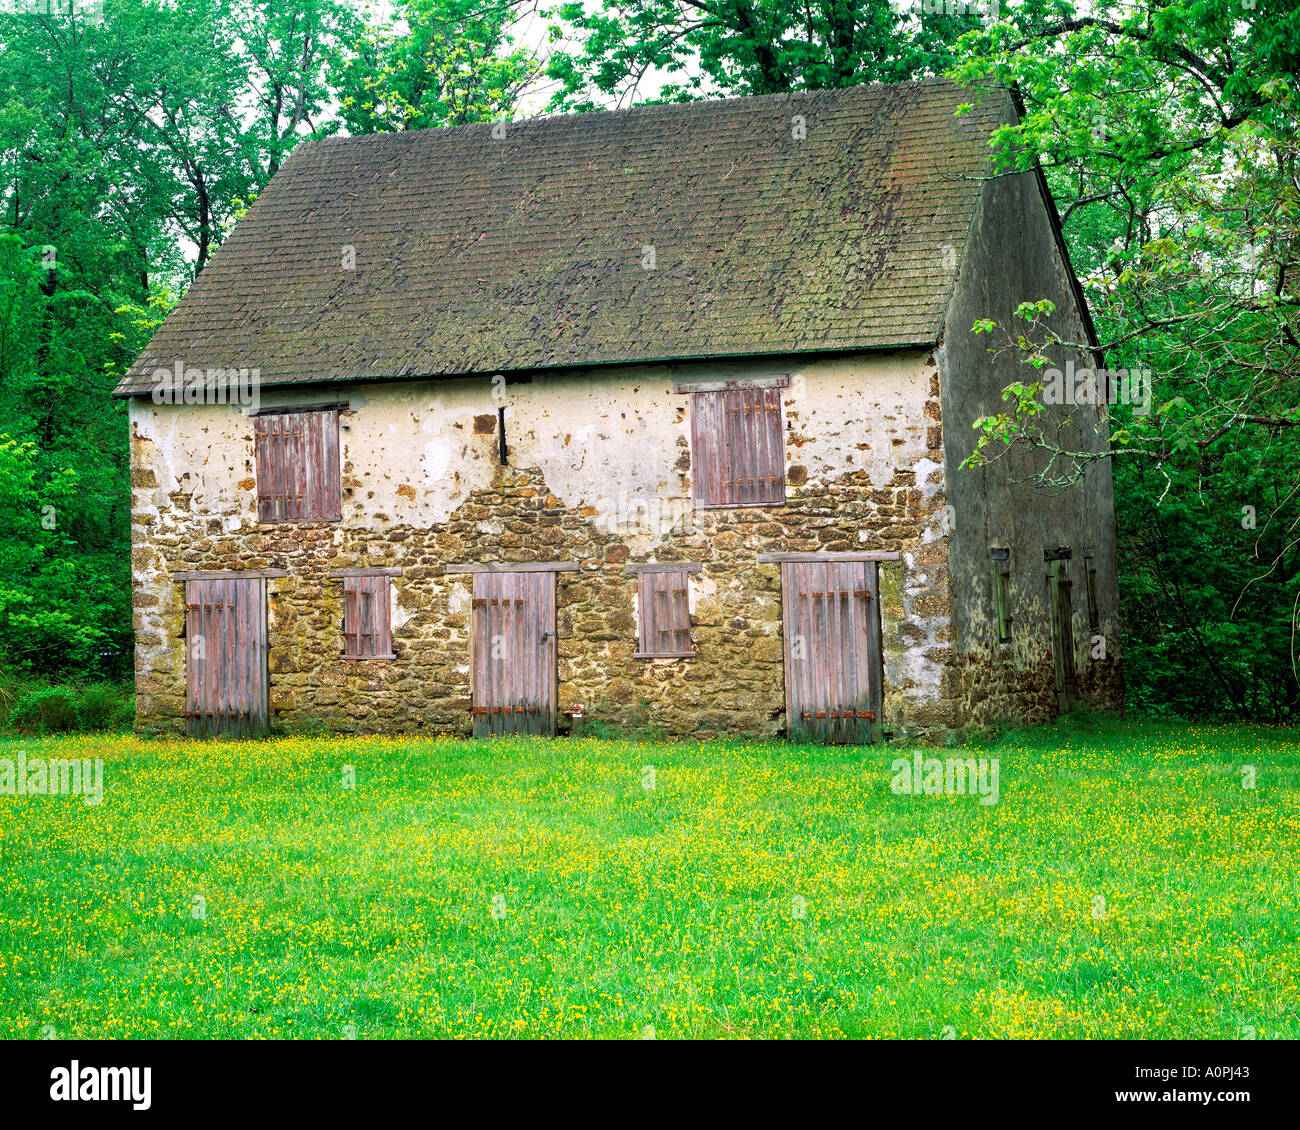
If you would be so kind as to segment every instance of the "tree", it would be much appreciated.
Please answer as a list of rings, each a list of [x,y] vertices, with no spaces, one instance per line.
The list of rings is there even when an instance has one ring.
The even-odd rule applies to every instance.
[[[538,75],[539,65],[530,51],[513,45],[511,31],[519,5],[518,0],[399,0],[394,9],[399,20],[370,28],[356,45],[356,54],[341,61],[335,76],[342,94],[341,115],[348,130],[355,134],[467,124],[510,114],[524,88]]]
[[[1077,16],[1067,5],[1052,4],[967,35],[955,75],[964,82],[1015,85],[1025,102],[1025,118],[992,139],[1003,170],[1042,165],[1061,207],[1066,238],[1084,280],[1110,374],[1150,373],[1150,393],[1134,398],[1122,379],[1099,380],[1095,388],[1113,394],[1109,448],[1092,455],[1061,439],[1071,432],[1043,426],[1042,403],[1061,383],[1049,360],[1063,343],[1042,296],[1027,294],[1016,326],[981,323],[997,350],[1016,350],[1026,363],[1025,377],[1007,390],[1008,410],[983,421],[975,462],[990,462],[1017,445],[1039,453],[1038,484],[1050,489],[1067,486],[1099,459],[1114,460],[1130,656],[1130,682],[1142,697],[1197,713],[1225,711],[1283,720],[1298,708],[1293,636],[1300,589],[1300,313],[1297,298],[1300,145],[1294,77],[1300,57],[1300,12],[1278,0],[1165,0],[1140,6],[1102,3]]]
[[[612,96],[622,101],[648,96],[640,87],[648,80],[659,85],[649,96],[660,101],[682,101],[713,95],[759,95],[792,90],[841,87],[878,81],[899,81],[937,73],[953,61],[953,47],[962,32],[978,25],[983,17],[977,8],[940,5],[938,12],[924,15],[921,0],[747,0],[602,0],[599,8],[574,0],[554,8],[555,39],[576,38],[579,46],[554,50],[548,62],[548,74],[560,84],[553,104],[570,109],[592,109]]]

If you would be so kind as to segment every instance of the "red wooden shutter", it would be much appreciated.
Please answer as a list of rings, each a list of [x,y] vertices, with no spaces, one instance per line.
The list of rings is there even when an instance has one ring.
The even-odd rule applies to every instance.
[[[257,469],[259,521],[269,523],[286,521],[337,520],[341,519],[341,481],[339,455],[339,413],[337,409],[266,414],[255,418],[255,450]]]
[[[354,659],[377,658],[392,658],[390,592],[388,576],[345,576],[344,581],[344,657]]]
[[[556,726],[556,634],[555,573],[538,570],[534,572],[483,572],[474,574],[472,605],[472,653],[471,666],[473,733],[476,738],[506,733],[554,735]]]
[[[268,722],[267,695],[266,581],[259,578],[220,578],[188,580],[185,588],[188,731],[193,737],[214,734],[248,736],[264,732]]]
[[[782,590],[788,735],[796,739],[814,738],[835,743],[863,743],[872,741],[872,725],[881,709],[883,676],[880,657],[879,619],[874,596],[878,586],[874,563],[820,561],[782,563]]]
[[[744,388],[692,393],[692,476],[696,505],[726,507],[779,505],[785,501],[784,444],[780,387],[766,388]]]

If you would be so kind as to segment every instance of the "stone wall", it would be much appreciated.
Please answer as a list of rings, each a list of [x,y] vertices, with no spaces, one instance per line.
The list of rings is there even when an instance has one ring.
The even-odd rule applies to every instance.
[[[1115,522],[1111,470],[1105,458],[1090,464],[1081,479],[1068,489],[1048,493],[1033,481],[1049,462],[1046,453],[1014,447],[999,450],[993,463],[972,470],[961,466],[976,447],[975,419],[1008,411],[1002,390],[1014,382],[1036,379],[1008,338],[1027,327],[1014,315],[1017,304],[1049,299],[1056,305],[1049,327],[1063,342],[1087,342],[1085,316],[1072,287],[1069,265],[1058,242],[1034,173],[992,177],[986,182],[975,211],[938,358],[942,376],[945,460],[944,481],[949,504],[948,561],[960,599],[956,605],[957,656],[950,689],[962,718],[971,723],[1047,720],[1057,714],[1051,617],[1044,552],[1069,546],[1073,597],[1072,620],[1079,697],[1101,708],[1123,707]],[[1101,453],[1108,445],[1108,412],[1104,404],[1046,407],[1038,419],[1047,433],[1068,448]],[[999,643],[993,589],[992,548],[1009,549],[1011,642]],[[1093,553],[1103,659],[1096,660],[1086,601],[1084,553]],[[1049,350],[1054,364],[1089,367],[1091,354],[1064,348]],[[1000,327],[996,335],[972,332],[976,319],[994,319]]]
[[[251,419],[230,407],[133,404],[131,417],[138,726],[148,730],[184,728],[183,587],[170,574],[197,569],[279,568],[291,576],[269,580],[270,702],[274,725],[290,729],[469,731],[470,576],[445,572],[451,562],[577,560],[581,570],[557,575],[560,708],[584,703],[589,719],[657,728],[670,735],[777,734],[785,727],[779,566],[756,563],[761,553],[897,549],[903,560],[880,566],[886,729],[942,728],[958,723],[952,599],[938,514],[945,502],[939,380],[932,357],[914,352],[806,361],[796,365],[639,367],[574,374],[538,374],[528,381],[453,380],[267,393],[270,404],[342,399],[343,522],[257,525]],[[689,404],[672,390],[675,380],[742,379],[778,373],[792,377],[784,396],[788,501],[783,507],[693,511],[690,505]],[[635,580],[624,571],[628,561],[699,560],[705,567],[690,578],[695,658],[636,660]],[[394,661],[342,660],[342,586],[328,571],[367,566],[400,567],[392,586]],[[498,466],[497,408],[504,408],[509,466]]]

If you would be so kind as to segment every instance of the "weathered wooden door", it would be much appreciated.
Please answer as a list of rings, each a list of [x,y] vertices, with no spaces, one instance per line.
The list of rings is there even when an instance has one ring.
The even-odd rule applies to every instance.
[[[216,578],[186,581],[187,720],[191,736],[223,735],[241,737],[265,733],[268,719],[267,631],[266,582],[264,578]]]
[[[788,736],[797,740],[817,740],[833,743],[870,743],[882,703],[883,679],[880,646],[880,625],[877,607],[878,565],[874,562],[783,562],[781,566]]]
[[[474,574],[472,608],[472,656],[471,661],[473,732],[475,737],[508,734],[556,734],[556,580],[553,571],[531,572],[482,572]]]
[[[1073,708],[1077,698],[1077,683],[1072,616],[1072,582],[1069,575],[1069,558],[1059,558],[1047,562],[1048,570],[1047,576],[1048,602],[1051,611],[1055,684],[1058,711],[1064,712]]]

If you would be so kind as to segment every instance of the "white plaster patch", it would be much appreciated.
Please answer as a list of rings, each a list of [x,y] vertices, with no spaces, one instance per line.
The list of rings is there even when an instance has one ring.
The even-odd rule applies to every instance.
[[[917,485],[921,491],[924,498],[931,498],[943,488],[942,465],[923,456],[912,465]],[[940,473],[932,483],[931,478],[936,471]]]
[[[801,368],[784,397],[788,420],[797,421],[801,446],[788,448],[787,460],[805,466],[811,486],[840,477],[848,470],[865,470],[874,487],[886,487],[897,471],[912,468],[923,462],[926,449],[926,420],[924,413],[933,371],[924,352],[914,351],[885,355],[823,360]]]
[[[448,609],[452,613],[464,613],[469,611],[471,607],[472,593],[468,585],[455,585],[450,588],[445,597]]]

